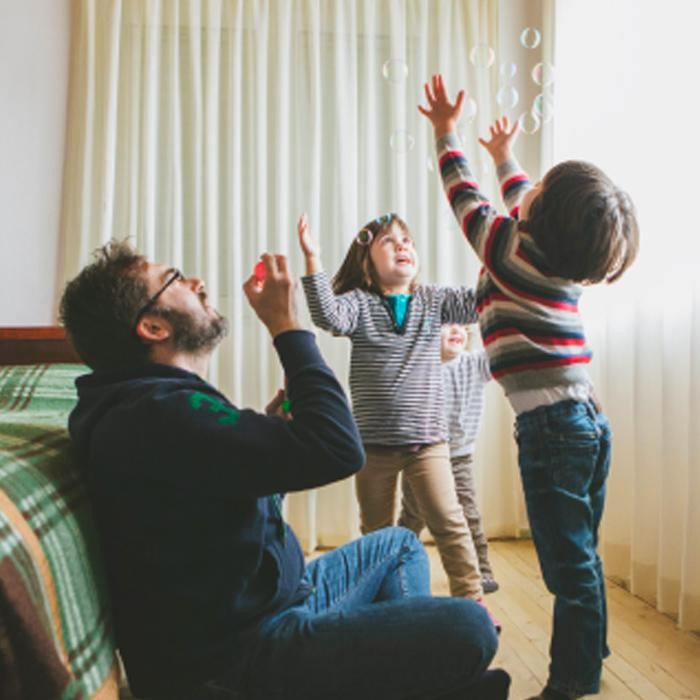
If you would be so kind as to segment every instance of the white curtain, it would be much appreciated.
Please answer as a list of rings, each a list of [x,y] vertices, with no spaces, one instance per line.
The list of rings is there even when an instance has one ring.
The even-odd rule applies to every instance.
[[[697,107],[697,4],[671,0],[662,6],[647,0],[219,0],[76,0],[64,193],[62,281],[71,277],[106,239],[131,236],[141,252],[202,277],[231,323],[231,334],[218,353],[209,376],[238,404],[261,407],[279,384],[282,376],[268,337],[244,302],[240,288],[262,250],[286,252],[297,275],[304,270],[294,236],[298,213],[308,210],[328,270],[335,271],[356,232],[366,220],[393,209],[412,226],[422,262],[421,281],[453,284],[475,281],[479,265],[460,237],[440,189],[429,125],[416,111],[424,82],[433,72],[444,72],[450,90],[467,86],[476,108],[474,118],[464,118],[459,129],[483,187],[497,200],[493,171],[475,143],[496,115],[525,116],[535,133],[521,135],[516,152],[533,176],[562,159],[573,156],[597,162],[628,190],[639,207],[643,249],[637,265],[615,286],[587,290],[583,310],[595,354],[592,371],[615,432],[613,465],[601,546],[608,571],[689,629],[700,629],[700,548],[693,538],[700,529],[700,291],[695,270],[700,232],[692,211],[698,150]],[[498,387],[491,385],[475,458],[485,526],[490,536],[517,536],[527,531],[512,436],[512,415]],[[307,548],[339,544],[357,534],[357,513],[351,480],[287,499],[287,514]],[[347,380],[348,342],[319,334],[322,351],[343,381]],[[539,63],[554,64],[556,80],[548,86],[533,69]],[[539,107],[539,121],[529,114],[534,103]]]
[[[596,162],[629,192],[637,205],[641,229],[641,252],[635,267],[616,285],[588,290],[584,296],[585,319],[594,349],[593,373],[614,430],[613,460],[601,543],[607,571],[662,611],[678,617],[681,628],[700,630],[700,520],[700,290],[697,266],[700,249],[700,230],[695,213],[700,136],[697,121],[700,104],[695,73],[700,65],[700,54],[696,34],[700,18],[699,3],[626,0],[559,0],[556,4],[555,35],[556,85],[552,159],[558,161],[573,157]]]
[[[539,88],[530,80],[530,70],[551,47],[551,35],[538,23],[523,46],[521,39],[532,4],[505,2],[508,12],[499,12],[499,2],[447,0],[75,0],[63,219],[62,282],[76,274],[95,248],[111,238],[132,237],[140,252],[202,277],[231,325],[231,333],[216,356],[210,376],[237,404],[262,407],[280,383],[281,371],[267,334],[244,302],[241,286],[262,251],[287,253],[297,276],[304,271],[294,232],[297,215],[306,210],[321,242],[323,259],[330,272],[337,269],[352,239],[366,221],[388,211],[398,211],[411,225],[422,261],[421,281],[451,284],[475,282],[479,265],[458,232],[439,183],[431,128],[415,107],[423,98],[422,84],[435,72],[442,71],[452,91],[467,86],[472,100],[459,127],[485,188],[498,198],[492,168],[475,143],[494,117],[507,110],[513,119],[528,111]],[[489,387],[488,406],[476,461],[485,521],[490,535],[517,535],[526,527],[511,437],[512,417],[498,387]],[[353,484],[351,480],[287,499],[287,514],[306,547],[340,544],[359,533]],[[344,383],[348,375],[348,341],[319,334],[323,352]],[[523,161],[534,171],[540,166],[540,130],[521,142]]]

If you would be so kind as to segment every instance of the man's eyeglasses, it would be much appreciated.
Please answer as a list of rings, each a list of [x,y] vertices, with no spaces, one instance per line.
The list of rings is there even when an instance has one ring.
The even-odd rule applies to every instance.
[[[160,289],[152,296],[148,300],[140,309],[135,317],[134,326],[137,324],[143,314],[153,307],[157,301],[167,288],[176,281],[184,280],[185,278],[182,272],[176,269],[173,269],[172,273]]]

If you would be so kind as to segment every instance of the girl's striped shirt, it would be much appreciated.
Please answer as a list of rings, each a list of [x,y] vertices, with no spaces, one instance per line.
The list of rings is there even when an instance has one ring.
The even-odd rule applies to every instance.
[[[312,319],[317,326],[338,336],[348,336],[352,343],[349,382],[354,415],[364,444],[389,446],[431,444],[447,440],[447,429],[444,406],[445,398],[441,374],[440,331],[443,323],[468,323],[476,321],[476,304],[474,290],[464,287],[454,288],[430,285],[420,285],[411,297],[403,326],[397,330],[388,302],[380,295],[357,289],[337,296],[333,292],[325,271],[301,278]]]
[[[513,157],[497,168],[503,198],[511,215],[499,215],[478,188],[456,135],[451,132],[437,141],[439,163],[445,191],[463,232],[483,264],[477,289],[477,301],[482,338],[489,356],[492,375],[501,383],[507,393],[590,382],[585,367],[592,357],[586,341],[578,308],[582,285],[557,276],[548,267],[543,255],[530,235],[518,230],[518,208],[524,194],[532,185]]]

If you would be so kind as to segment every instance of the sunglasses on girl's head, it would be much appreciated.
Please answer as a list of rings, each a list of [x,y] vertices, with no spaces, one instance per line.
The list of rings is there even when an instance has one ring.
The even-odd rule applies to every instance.
[[[355,240],[359,245],[366,246],[370,245],[374,237],[373,232],[367,228],[363,228],[357,235]],[[395,215],[392,213],[388,213],[379,217],[375,218],[374,223],[381,227],[385,225],[389,225],[393,220]]]

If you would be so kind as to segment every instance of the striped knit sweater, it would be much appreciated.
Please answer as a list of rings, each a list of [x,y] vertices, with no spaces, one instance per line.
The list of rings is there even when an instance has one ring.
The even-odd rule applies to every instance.
[[[473,454],[483,412],[485,387],[491,377],[487,354],[482,350],[471,352],[462,352],[456,357],[442,363],[442,370],[445,394],[445,407],[448,424],[450,454],[451,458]]]
[[[411,298],[402,330],[397,330],[387,302],[381,296],[358,289],[336,296],[324,271],[302,278],[312,320],[317,326],[336,335],[349,337],[352,343],[349,381],[355,419],[365,445],[397,445],[431,444],[446,440],[447,436],[440,354],[440,332],[442,323],[468,323],[476,320],[474,291],[465,287],[453,288],[429,285],[419,286]]]
[[[507,393],[589,382],[585,366],[590,361],[591,353],[586,343],[578,307],[582,285],[554,275],[531,236],[517,229],[518,205],[531,184],[514,158],[498,166],[498,175],[504,200],[511,216],[499,215],[478,188],[455,134],[448,134],[437,141],[438,158],[445,191],[463,232],[483,264],[477,289],[477,301],[482,337],[489,356],[492,375],[501,383]]]

